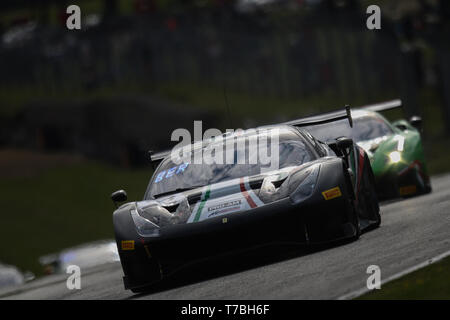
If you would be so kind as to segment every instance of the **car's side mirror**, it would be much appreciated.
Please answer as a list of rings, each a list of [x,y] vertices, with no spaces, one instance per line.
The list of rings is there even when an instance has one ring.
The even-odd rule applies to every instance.
[[[343,157],[347,157],[348,155],[348,149],[353,146],[353,140],[349,138],[345,137],[341,137],[336,139],[336,140],[329,143],[328,144],[329,147],[335,152],[337,156]]]
[[[124,202],[127,200],[127,193],[123,190],[119,190],[117,191],[116,191],[111,194],[111,198],[117,208],[117,203]]]
[[[353,146],[353,140],[350,138],[345,137],[341,137],[341,138],[336,139],[336,144],[339,149],[343,151],[344,151]]]
[[[395,127],[401,130],[402,131],[406,131],[408,128],[409,127],[404,124],[398,123],[400,124],[395,124]]]
[[[422,126],[422,118],[418,116],[412,116],[409,121],[409,122],[412,126],[418,130],[421,130]]]

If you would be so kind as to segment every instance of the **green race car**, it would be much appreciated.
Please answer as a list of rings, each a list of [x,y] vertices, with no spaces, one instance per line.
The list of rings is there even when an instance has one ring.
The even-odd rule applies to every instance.
[[[341,121],[333,123],[333,130],[330,130],[330,125],[325,124],[313,126],[307,128],[314,136],[324,141],[336,138],[337,131],[342,136],[350,137],[362,147],[368,154],[375,177],[377,192],[379,199],[387,199],[399,197],[407,197],[431,192],[432,188],[426,166],[420,133],[421,117],[414,116],[408,121],[402,119],[391,123],[378,112],[401,107],[401,100],[394,100],[388,102],[352,109],[353,127],[349,125],[348,121]]]

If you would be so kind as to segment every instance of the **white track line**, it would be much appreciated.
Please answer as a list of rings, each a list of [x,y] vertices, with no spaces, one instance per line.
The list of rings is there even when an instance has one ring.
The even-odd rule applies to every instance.
[[[439,261],[449,256],[450,256],[450,250],[444,253],[427,260],[426,261],[404,270],[389,277],[381,281],[382,286],[387,283],[391,281],[395,280],[405,275],[413,272],[430,265]],[[364,287],[360,289],[344,295],[337,298],[337,300],[348,300],[356,298],[360,296],[373,290]]]

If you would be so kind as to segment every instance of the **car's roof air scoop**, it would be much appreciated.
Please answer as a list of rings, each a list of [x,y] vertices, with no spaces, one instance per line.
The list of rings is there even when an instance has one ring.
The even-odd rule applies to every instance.
[[[158,152],[155,152],[151,150],[148,153],[150,158],[151,164],[153,169],[155,170],[162,160],[169,155],[170,155],[171,151],[171,150],[162,151]]]

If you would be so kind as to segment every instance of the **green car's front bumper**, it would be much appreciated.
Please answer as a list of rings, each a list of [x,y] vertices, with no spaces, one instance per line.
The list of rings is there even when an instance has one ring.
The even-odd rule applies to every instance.
[[[428,193],[431,189],[430,181],[428,176],[425,172],[424,164],[416,160],[408,164],[400,163],[392,164],[384,168],[384,170],[375,173],[375,178],[377,194],[379,199],[388,199],[400,197],[407,197],[425,193]]]

